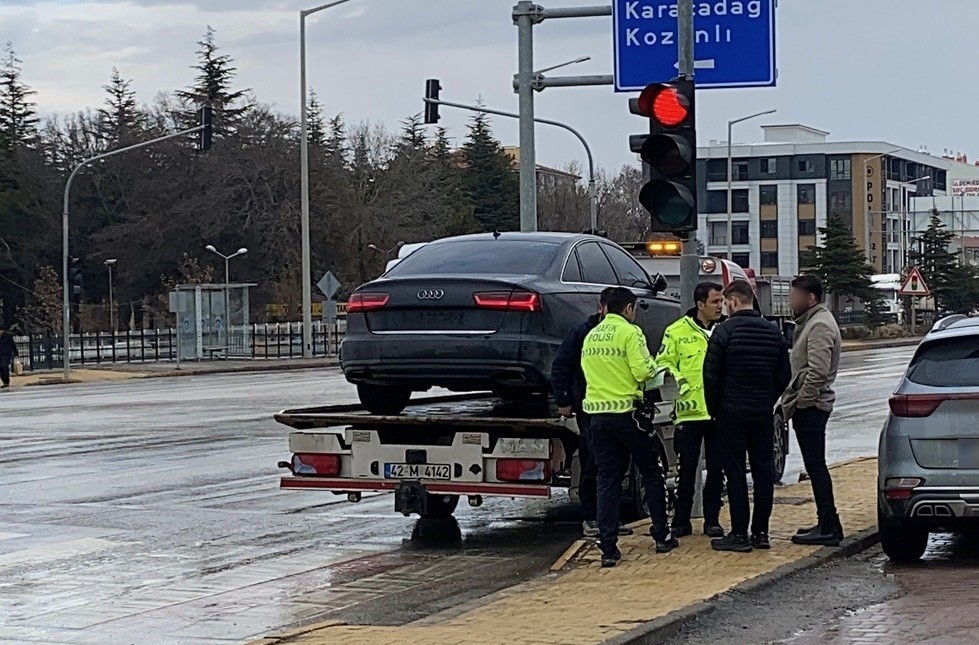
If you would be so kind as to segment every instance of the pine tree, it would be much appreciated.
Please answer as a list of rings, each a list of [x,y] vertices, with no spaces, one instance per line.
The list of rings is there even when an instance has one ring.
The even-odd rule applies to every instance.
[[[109,83],[104,88],[108,95],[104,107],[98,110],[101,120],[101,133],[104,139],[110,144],[127,143],[133,142],[137,135],[143,128],[145,119],[138,106],[135,93],[131,88],[131,81],[122,78],[118,69],[113,67]]]
[[[462,158],[464,163],[463,184],[474,209],[474,216],[483,231],[508,231],[519,230],[519,186],[517,176],[512,167],[511,161],[504,151],[499,141],[494,138],[487,115],[479,112],[472,120],[469,126],[469,134],[462,148]]]
[[[192,68],[198,72],[193,86],[186,90],[177,91],[177,96],[193,107],[184,117],[187,124],[196,125],[198,106],[207,102],[214,108],[213,129],[215,138],[225,135],[233,134],[244,116],[252,107],[247,101],[248,89],[237,90],[232,88],[237,69],[232,65],[233,61],[229,55],[220,54],[216,42],[214,29],[208,25],[204,38],[198,42],[199,48],[197,52],[198,62]]]
[[[436,169],[438,191],[445,201],[447,209],[447,216],[442,224],[439,236],[444,237],[478,232],[480,228],[473,215],[473,207],[466,195],[462,174],[457,157],[453,153],[447,131],[444,127],[438,127],[429,153]]]
[[[955,236],[954,232],[948,231],[940,217],[937,209],[933,209],[928,228],[915,240],[916,248],[912,249],[909,255],[911,262],[918,267],[937,302],[939,309],[952,313],[969,313],[979,305],[979,277],[973,267],[961,264],[957,255],[948,250]]]
[[[328,122],[329,133],[326,137],[325,146],[325,152],[327,160],[342,168],[347,166],[348,162],[349,148],[346,127],[342,114],[338,114]]]
[[[833,214],[829,219],[826,227],[818,229],[822,239],[822,246],[810,247],[803,257],[803,263],[807,268],[807,272],[818,277],[822,282],[827,292],[838,298],[851,297],[870,302],[878,299],[879,295],[872,285],[870,278],[875,271],[866,261],[863,253],[857,246],[851,231],[841,216]]]
[[[326,149],[327,141],[326,125],[324,121],[322,105],[320,104],[317,93],[311,89],[307,106],[307,125],[308,143],[311,148]]]
[[[19,148],[33,148],[37,141],[39,119],[36,112],[36,107],[31,98],[36,92],[23,83],[22,78],[21,60],[16,55],[12,43],[8,42],[4,51],[3,58],[0,62],[0,148],[11,158]]]

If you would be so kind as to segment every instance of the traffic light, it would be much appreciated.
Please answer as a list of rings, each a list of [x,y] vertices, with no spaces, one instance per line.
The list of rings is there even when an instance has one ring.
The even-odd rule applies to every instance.
[[[428,79],[426,82],[425,99],[424,124],[435,124],[440,120],[439,109],[439,104],[429,101],[439,101],[441,86],[438,79]]]
[[[213,117],[213,108],[209,105],[204,105],[200,108],[199,115],[198,125],[204,127],[199,133],[198,150],[203,151],[207,151],[211,149],[212,143]]]
[[[71,258],[68,273],[69,295],[71,303],[78,304],[81,302],[84,284],[82,272],[78,258]]]
[[[640,190],[639,201],[651,215],[651,230],[655,232],[685,233],[697,229],[696,141],[694,87],[693,81],[679,79],[666,83],[656,83],[646,86],[637,99],[630,99],[630,112],[647,117],[649,121],[649,134],[630,136],[630,150],[638,153],[649,168],[651,178]]]

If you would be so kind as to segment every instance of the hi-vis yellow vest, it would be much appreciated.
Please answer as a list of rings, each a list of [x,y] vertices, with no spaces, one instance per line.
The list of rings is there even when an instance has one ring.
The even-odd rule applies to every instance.
[[[586,394],[582,410],[588,414],[607,413],[628,413],[634,409],[636,400],[642,396],[642,384],[653,376],[657,365],[649,353],[643,332],[639,327],[618,314],[608,314],[587,336],[583,346],[581,363],[586,382]]]
[[[709,332],[698,325],[690,315],[685,315],[666,329],[661,347],[655,359],[659,369],[669,371],[675,378],[678,388],[678,396],[674,403],[674,423],[679,424],[684,422],[705,421],[711,418],[707,410],[704,392],[703,367],[709,340]]]

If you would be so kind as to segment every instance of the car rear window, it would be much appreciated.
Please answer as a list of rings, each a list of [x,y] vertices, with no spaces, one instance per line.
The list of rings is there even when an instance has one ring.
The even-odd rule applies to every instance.
[[[551,262],[560,245],[555,243],[517,240],[469,240],[426,245],[411,254],[390,270],[386,276],[403,277],[415,275],[452,274],[523,275],[539,275],[544,272]]]
[[[972,387],[979,386],[979,335],[931,341],[923,344],[919,349],[911,363],[908,373],[908,379],[917,384],[938,387]]]

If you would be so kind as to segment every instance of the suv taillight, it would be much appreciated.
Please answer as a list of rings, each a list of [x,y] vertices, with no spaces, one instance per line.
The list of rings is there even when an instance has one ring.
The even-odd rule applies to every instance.
[[[934,413],[942,403],[950,401],[965,400],[979,400],[979,392],[971,393],[925,394],[894,395],[889,400],[889,404],[892,414],[899,417],[914,418],[922,418],[927,417]]]
[[[510,292],[502,291],[500,292],[482,292],[473,294],[475,303],[478,307],[509,311],[537,312],[541,311],[541,295],[535,292],[525,291],[516,291]]]
[[[363,312],[382,308],[386,306],[390,299],[390,295],[385,293],[373,293],[365,292],[363,293],[355,293],[350,296],[347,303],[347,312],[352,313]]]

